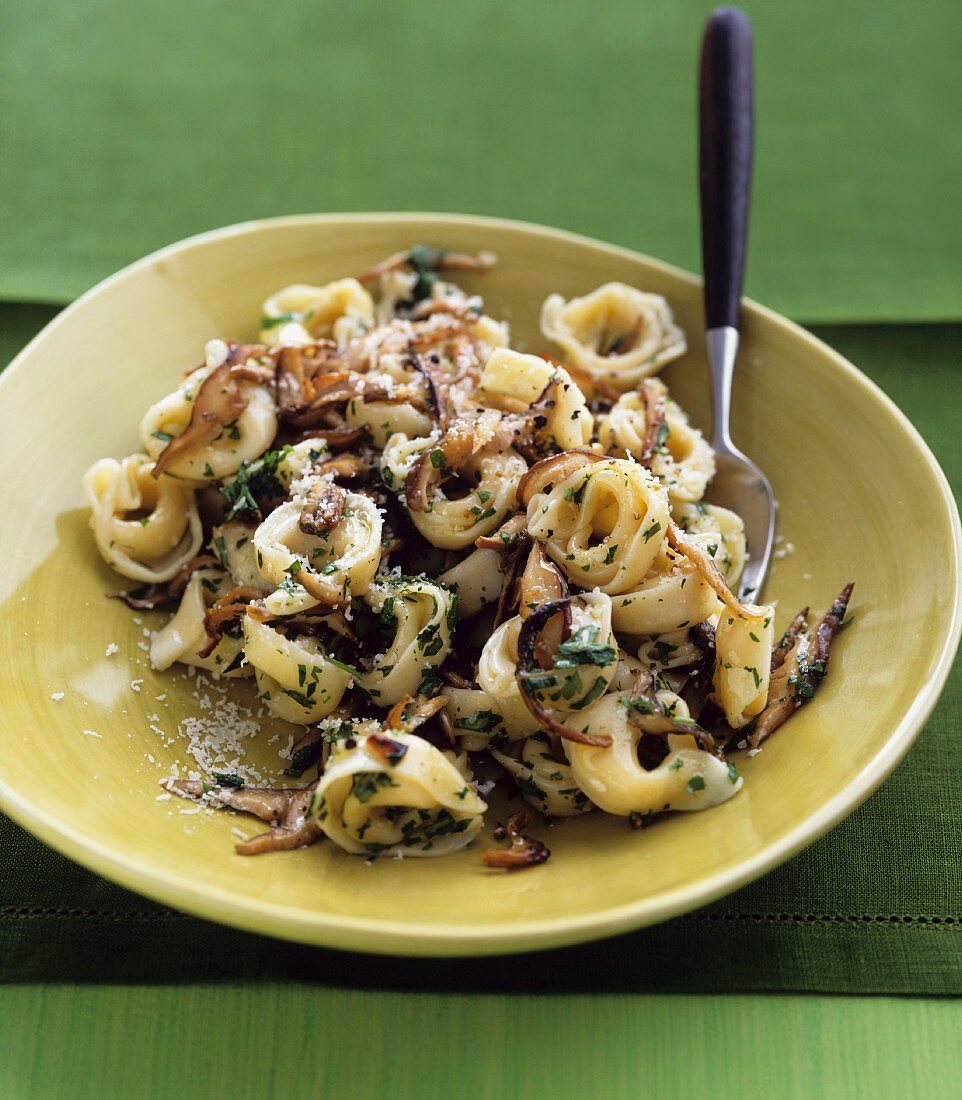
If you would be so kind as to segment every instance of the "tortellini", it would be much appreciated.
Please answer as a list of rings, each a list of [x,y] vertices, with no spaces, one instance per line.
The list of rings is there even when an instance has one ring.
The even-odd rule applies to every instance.
[[[509,741],[523,739],[539,729],[539,724],[528,709],[520,695],[514,677],[517,655],[516,648],[518,623],[513,629],[514,655],[509,667],[505,656],[498,657],[498,664],[493,667],[490,654],[486,682],[502,684],[507,693],[496,697],[481,689],[445,686],[442,691],[453,730],[459,741],[469,751],[477,751],[487,748],[494,737],[499,736]],[[512,644],[502,634],[495,649]]]
[[[524,800],[541,812],[552,817],[568,817],[579,816],[596,808],[575,782],[572,770],[566,759],[558,759],[559,753],[553,751],[552,738],[542,730],[521,742],[520,757],[492,748],[490,753],[515,779]]]
[[[693,427],[677,403],[665,396],[665,415],[658,441],[650,461],[650,469],[665,487],[672,502],[700,500],[715,471],[714,452],[699,430]],[[623,457],[640,457],[644,452],[647,430],[646,404],[642,395],[636,391],[622,395],[600,423],[599,441],[606,452]],[[645,384],[659,387],[665,393],[663,385],[654,380]]]
[[[559,346],[574,366],[585,372],[595,381],[601,381],[622,392],[634,388],[640,380],[686,352],[685,335],[675,322],[671,309],[663,296],[643,292],[621,283],[613,282],[602,286],[586,296],[565,301],[561,295],[553,294],[544,303],[541,315],[541,328],[544,335]]]
[[[578,711],[588,706],[608,690],[618,669],[619,656],[617,642],[611,628],[611,598],[599,591],[585,594],[570,603],[570,635],[555,648],[551,667],[528,677],[529,688],[536,697],[553,708],[565,711]]]
[[[663,542],[669,518],[669,503],[663,486],[643,467],[626,459],[608,459],[583,465],[531,498],[526,512],[530,536],[542,542],[551,558],[563,571],[570,582],[584,589],[597,588],[611,596],[632,591],[650,569]]]
[[[472,462],[474,475],[471,479],[475,487],[463,497],[451,499],[444,495],[443,487],[434,491],[426,511],[410,513],[413,523],[424,538],[436,547],[452,550],[464,549],[472,545],[476,539],[495,530],[513,507],[517,483],[527,468],[523,459],[509,451],[481,456]]]
[[[774,609],[769,606],[757,606],[748,605],[740,614],[726,608],[721,611],[716,629],[716,664],[714,680],[716,697],[724,712],[726,721],[734,729],[740,729],[763,710],[767,701],[772,649],[774,642]]]
[[[536,435],[555,449],[561,451],[585,446],[592,438],[593,418],[582,392],[565,369],[532,355],[524,355],[509,349],[499,349],[492,352],[480,375],[480,393],[488,404],[506,411],[521,411],[535,404],[551,384],[550,399],[541,413],[542,423],[536,424]]]
[[[377,400],[368,400],[358,397],[350,400],[346,407],[346,422],[351,427],[362,426],[366,427],[373,445],[383,449],[391,437],[399,433],[411,438],[424,437],[432,431],[434,424],[432,417],[409,402],[392,402]]]
[[[265,579],[258,566],[253,540],[256,525],[239,520],[231,520],[212,528],[211,547],[223,566],[227,569],[235,585],[257,590],[266,595],[273,591],[274,585]]]
[[[199,552],[203,539],[203,531],[193,488],[172,479],[155,479],[150,475],[154,465],[146,455],[136,454],[119,461],[107,458],[99,460],[85,473],[84,486],[91,509],[90,525],[99,551],[107,564],[125,577],[147,583],[169,581]]]
[[[436,856],[454,852],[470,844],[482,827],[486,805],[452,761],[430,743],[417,735],[391,729],[382,734],[371,734],[352,741],[336,743],[312,799],[311,811],[326,836],[345,851],[363,855],[387,854],[408,857]]]
[[[746,539],[744,522],[737,514],[723,507],[700,502],[692,504],[678,504],[673,509],[673,515],[677,523],[691,537],[692,541],[706,549],[730,586],[736,590],[743,571],[746,559]]]
[[[592,802],[608,813],[624,816],[653,814],[669,810],[694,811],[708,808],[728,800],[741,788],[742,781],[732,765],[694,746],[693,739],[682,736],[671,736],[668,754],[657,767],[647,770],[639,760],[637,748],[642,730],[629,719],[629,708],[626,696],[606,696],[581,716],[589,721],[592,732],[610,735],[613,743],[608,747],[598,747],[566,741],[565,748],[576,784]],[[686,716],[684,705],[679,698],[675,703],[677,713]]]
[[[203,669],[219,676],[239,677],[250,675],[250,668],[244,664],[243,639],[239,628],[232,633],[224,633],[210,652],[200,655],[209,648],[210,639],[205,627],[205,618],[208,608],[229,589],[230,585],[223,572],[215,569],[201,569],[193,572],[181,597],[177,611],[165,626],[153,635],[150,644],[150,662],[154,669],[165,670],[177,662]]]
[[[387,578],[375,583],[364,598],[392,638],[382,653],[377,654],[358,678],[357,685],[380,706],[392,705],[404,697],[425,693],[422,683],[450,654],[453,629],[456,622],[456,597],[441,585],[420,577]]]
[[[521,694],[516,678],[518,655],[518,640],[523,621],[520,616],[514,616],[500,625],[485,643],[478,662],[477,679],[482,693],[495,704],[497,713],[503,716],[508,737],[512,739],[522,737],[538,728],[537,723],[531,716]],[[458,728],[458,718],[453,724]]]
[[[331,714],[340,702],[351,681],[351,673],[340,664],[332,662],[317,638],[309,635],[286,635],[280,630],[247,614],[244,618],[244,649],[247,661],[253,668],[259,693],[270,711],[282,719],[294,723],[314,723]]]
[[[264,577],[278,587],[266,600],[266,607],[272,614],[289,615],[308,610],[323,601],[309,591],[306,584],[323,595],[324,601],[336,606],[348,603],[352,597],[365,594],[380,562],[382,518],[375,504],[369,497],[356,493],[347,493],[343,517],[335,528],[317,535],[306,533],[298,526],[303,506],[294,500],[282,504],[262,522],[252,537],[258,569]]]
[[[272,389],[260,382],[241,380],[237,384],[246,405],[233,421],[222,426],[219,435],[212,442],[181,455],[172,462],[162,475],[200,485],[228,477],[236,473],[242,464],[256,459],[270,446],[277,432],[277,416]],[[140,423],[140,438],[145,451],[156,461],[171,440],[183,433],[190,422],[194,403],[202,385],[220,364],[215,361],[193,371],[176,390],[149,409]]]
[[[297,284],[284,288],[265,301],[260,338],[263,343],[270,345],[307,345],[318,339],[332,339],[339,343],[346,343],[351,339],[368,331],[374,324],[374,304],[372,298],[356,279],[346,278],[319,287]]]
[[[483,607],[497,602],[504,582],[504,563],[502,554],[494,549],[480,548],[470,553],[460,562],[442,574],[438,580],[458,596],[457,612],[459,617],[469,617],[478,613]]]
[[[691,563],[675,554],[666,547],[661,548],[650,571],[633,591],[612,597],[612,621],[616,630],[631,635],[649,635],[670,633],[681,630],[708,619],[715,613],[718,605],[718,598],[711,586]]]
[[[463,550],[472,545],[476,539],[495,530],[516,505],[516,486],[527,468],[526,462],[513,451],[482,453],[471,459],[463,471],[468,490],[465,495],[448,498],[443,485],[431,487],[427,509],[410,512],[410,518],[421,535],[435,547],[450,550]],[[394,490],[402,488],[418,458],[426,452],[441,455],[434,438],[412,439],[399,432],[388,441],[381,458],[381,475],[385,485]]]
[[[480,859],[491,870],[534,867],[550,855],[526,806],[547,818],[606,813],[629,818],[712,807],[736,795],[743,783],[725,753],[756,748],[814,692],[825,673],[830,638],[844,623],[850,584],[815,626],[799,614],[775,649],[772,607],[744,604],[735,592],[746,563],[745,524],[736,513],[709,503],[715,453],[653,372],[686,352],[686,342],[665,298],[613,281],[571,301],[552,294],[542,308],[541,327],[564,360],[510,349],[507,325],[483,314],[483,298],[448,281],[455,271],[484,272],[494,259],[422,244],[398,251],[354,278],[284,287],[264,303],[259,344],[211,339],[204,364],[146,412],[139,427],[143,453],[96,463],[84,476],[96,546],[110,566],[139,585],[115,595],[147,617],[151,664],[160,671],[182,664],[201,690],[214,678],[250,678],[251,721],[289,722],[292,735],[274,765],[297,785],[266,775],[270,749],[253,770],[238,756],[164,783],[170,791],[258,817],[273,827],[237,846],[240,855],[302,847],[326,837],[345,852],[366,857],[439,856],[464,848],[481,834],[488,791],[506,786],[514,799],[488,820],[499,825]],[[175,608],[158,630],[150,616]],[[198,689],[201,709],[220,706]]]

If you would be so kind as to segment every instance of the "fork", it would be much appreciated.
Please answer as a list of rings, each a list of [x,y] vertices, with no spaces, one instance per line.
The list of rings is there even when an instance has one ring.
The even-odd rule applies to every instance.
[[[769,567],[774,539],[775,501],[769,479],[731,440],[729,428],[732,380],[739,343],[739,317],[745,260],[753,143],[752,29],[748,17],[739,8],[716,8],[706,23],[702,43],[699,96],[699,165],[702,245],[707,346],[712,381],[713,445],[716,455],[716,473],[709,491],[709,501],[734,511],[744,519],[748,552],[741,588],[741,599],[758,599]]]

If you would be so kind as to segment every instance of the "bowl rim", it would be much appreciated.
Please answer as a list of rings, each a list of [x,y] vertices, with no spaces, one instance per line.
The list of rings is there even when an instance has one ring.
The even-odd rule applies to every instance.
[[[872,794],[902,759],[932,711],[947,680],[962,632],[962,532],[958,508],[947,479],[927,443],[898,406],[872,381],[835,350],[789,319],[746,297],[741,305],[745,314],[785,331],[793,340],[830,359],[835,369],[848,376],[866,399],[895,418],[937,484],[954,545],[950,571],[952,616],[931,675],[918,686],[914,699],[881,748],[849,782],[776,841],[736,865],[661,894],[582,915],[494,925],[414,925],[386,919],[356,918],[244,897],[144,865],[134,857],[115,851],[109,843],[92,839],[29,802],[0,777],[0,809],[43,842],[101,876],[160,903],[229,926],[306,944],[380,954],[430,957],[506,954],[584,942],[658,923],[705,905],[763,875],[818,839]],[[400,212],[305,214],[250,220],[207,231],[172,243],[128,265],[97,283],[64,309],[31,339],[0,375],[0,390],[29,359],[35,346],[115,283],[184,251],[271,228],[355,224],[437,223],[438,227],[490,227],[592,247],[619,258],[637,261],[696,287],[698,276],[639,252],[579,234],[520,220],[471,215],[404,211]]]

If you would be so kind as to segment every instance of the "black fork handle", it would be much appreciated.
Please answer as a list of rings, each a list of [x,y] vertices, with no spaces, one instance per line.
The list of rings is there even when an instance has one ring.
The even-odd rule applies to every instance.
[[[723,7],[714,11],[706,24],[702,43],[699,96],[699,165],[706,328],[737,327],[744,275],[753,148],[753,98],[752,31],[748,17],[739,8]]]

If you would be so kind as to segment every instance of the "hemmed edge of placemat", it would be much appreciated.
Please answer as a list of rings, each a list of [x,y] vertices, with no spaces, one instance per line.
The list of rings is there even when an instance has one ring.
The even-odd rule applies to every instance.
[[[945,937],[962,933],[962,916],[947,914],[810,914],[701,911],[624,936],[532,955],[442,959],[402,958],[355,954],[294,944],[208,924],[170,909],[108,910],[8,906],[0,911],[0,983],[39,982],[141,984],[293,980],[333,987],[454,993],[473,987],[480,993],[646,993],[797,992],[880,995],[962,995],[962,951],[944,952]]]

